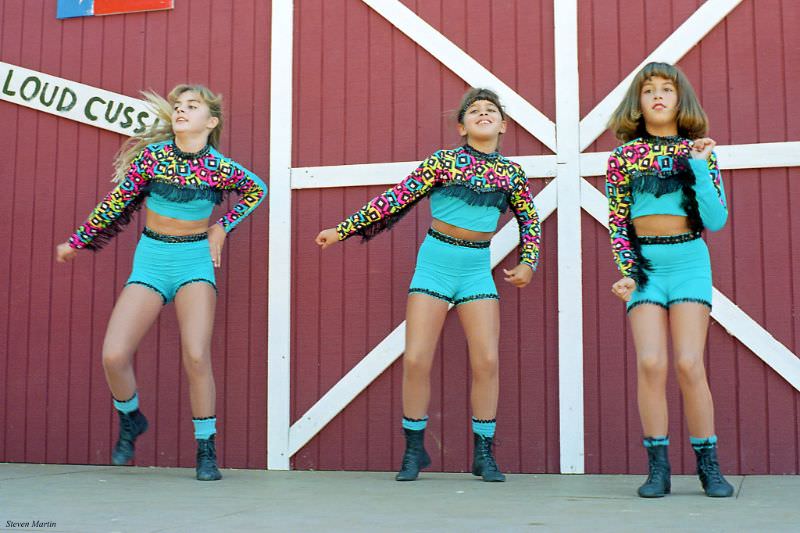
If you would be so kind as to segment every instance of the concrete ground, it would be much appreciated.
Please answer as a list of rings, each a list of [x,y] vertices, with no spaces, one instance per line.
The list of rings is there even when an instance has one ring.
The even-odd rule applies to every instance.
[[[196,482],[193,469],[13,464],[0,464],[0,531],[95,532],[134,532],[381,531],[578,531],[607,532],[642,531],[761,531],[765,532],[800,531],[800,476],[730,476],[736,490],[735,498],[721,499],[705,498],[695,476],[674,476],[671,496],[653,500],[639,499],[634,493],[643,476],[599,475],[510,475],[507,483],[487,484],[469,475],[424,473],[417,482],[401,483],[393,481],[393,473],[333,472],[274,472],[224,469],[222,482]]]

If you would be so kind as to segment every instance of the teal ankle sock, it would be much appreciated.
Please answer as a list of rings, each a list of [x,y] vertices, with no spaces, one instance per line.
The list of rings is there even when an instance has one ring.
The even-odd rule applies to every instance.
[[[493,438],[495,434],[496,426],[496,419],[486,420],[482,420],[472,417],[472,432],[488,438]]]
[[[656,446],[665,446],[669,445],[669,436],[655,436],[653,437],[645,437],[643,440],[643,444],[645,448],[648,448]]]
[[[410,418],[404,416],[402,420],[402,427],[405,429],[416,431],[424,430],[426,428],[428,420],[428,415],[420,419],[416,419]]]
[[[717,442],[717,435],[712,435],[706,438],[690,437],[690,443],[693,449],[697,451],[704,449],[712,448],[716,446]]]
[[[112,397],[114,407],[119,411],[125,414],[128,414],[139,409],[139,403],[138,392],[135,392],[133,396],[129,399],[124,401],[120,401]]]
[[[194,425],[195,439],[199,440],[204,439],[208,439],[216,433],[216,419],[215,415],[210,417],[202,418],[193,418],[192,420]]]

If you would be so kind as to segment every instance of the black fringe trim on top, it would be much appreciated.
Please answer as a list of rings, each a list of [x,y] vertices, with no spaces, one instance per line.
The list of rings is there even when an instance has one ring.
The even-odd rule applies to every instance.
[[[485,191],[464,182],[456,182],[442,186],[438,189],[442,194],[459,199],[470,205],[478,206],[495,207],[503,214],[508,208],[508,193],[502,190]],[[391,215],[371,223],[367,226],[356,230],[356,234],[362,236],[362,242],[368,241],[380,233],[391,228],[411,211],[412,207],[425,196],[422,196],[413,201],[397,214]]]
[[[494,207],[498,209],[501,213],[505,213],[508,208],[508,195],[506,191],[500,190],[493,190],[489,191],[482,189],[476,187],[467,182],[452,182],[441,187],[440,193],[452,198],[456,198],[471,206]]]
[[[643,192],[652,194],[657,198],[665,194],[676,192],[695,183],[695,178],[690,166],[687,158],[683,157],[673,158],[673,168],[665,171],[654,171],[634,172],[631,181],[632,191],[639,193]]]
[[[411,209],[425,196],[420,196],[405,207],[402,211],[371,223],[367,226],[356,230],[356,233],[362,237],[362,243],[370,240],[380,233],[391,228],[411,211]]]
[[[112,238],[123,231],[125,226],[130,223],[135,212],[139,210],[143,204],[145,197],[144,195],[139,195],[130,203],[117,219],[110,223],[107,227],[100,230],[84,248],[89,249],[94,251],[98,251],[104,247]]]
[[[663,195],[680,191],[683,187],[682,180],[672,176],[665,176],[649,172],[643,172],[634,174],[631,180],[631,187],[634,193],[648,193],[653,195],[657,198]]]
[[[167,200],[179,203],[184,203],[196,200],[207,200],[212,202],[216,205],[221,204],[224,196],[224,192],[220,190],[208,187],[188,186],[183,186],[176,184],[167,183],[162,181],[153,181],[148,184],[145,189],[146,193],[155,193]]]
[[[396,214],[388,216],[373,223],[363,228],[356,229],[356,233],[362,237],[362,243],[370,240],[385,230],[389,230],[398,222],[407,215],[413,205],[417,203],[420,200],[416,200],[404,210]]]

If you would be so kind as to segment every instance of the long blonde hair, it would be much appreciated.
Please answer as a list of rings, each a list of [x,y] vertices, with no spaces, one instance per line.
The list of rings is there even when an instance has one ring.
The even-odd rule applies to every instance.
[[[209,108],[211,116],[218,118],[218,125],[209,133],[208,144],[218,149],[223,125],[222,102],[222,96],[214,93],[202,85],[181,84],[172,89],[166,99],[152,91],[142,91],[142,95],[156,113],[156,120],[151,127],[141,134],[130,138],[127,142],[122,145],[115,158],[114,165],[115,172],[112,181],[117,182],[123,181],[133,160],[146,145],[175,138],[171,122],[174,104],[183,93],[191,91],[196,93]]]
[[[679,135],[689,139],[704,137],[708,130],[708,117],[700,105],[694,90],[684,73],[677,67],[666,63],[652,62],[646,65],[637,73],[627,91],[624,98],[612,115],[608,123],[608,127],[620,141],[626,142],[647,134],[640,104],[640,95],[643,84],[652,77],[659,77],[671,80],[675,85],[678,95],[678,110],[676,118]]]

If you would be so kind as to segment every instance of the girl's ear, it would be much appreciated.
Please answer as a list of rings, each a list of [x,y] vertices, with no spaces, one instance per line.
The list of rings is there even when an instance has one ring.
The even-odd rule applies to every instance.
[[[212,130],[218,126],[219,122],[219,118],[217,117],[212,116],[208,119],[207,124],[207,128],[211,130]]]
[[[504,134],[506,132],[507,126],[507,122],[506,120],[502,120],[501,123],[500,131],[499,132],[500,134]]]
[[[463,137],[467,135],[466,129],[463,124],[459,122],[457,125],[457,130],[460,136]]]

